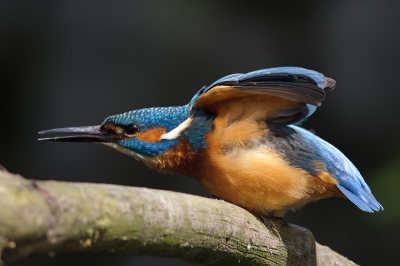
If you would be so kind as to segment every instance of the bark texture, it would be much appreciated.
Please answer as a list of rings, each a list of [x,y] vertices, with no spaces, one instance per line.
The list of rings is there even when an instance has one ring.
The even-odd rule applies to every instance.
[[[114,185],[31,180],[0,170],[0,257],[5,261],[35,253],[82,252],[102,252],[136,254],[183,259],[197,265],[356,265],[346,258],[326,247],[318,244],[309,230],[277,220],[264,219],[264,221],[241,208],[223,201],[168,191]]]

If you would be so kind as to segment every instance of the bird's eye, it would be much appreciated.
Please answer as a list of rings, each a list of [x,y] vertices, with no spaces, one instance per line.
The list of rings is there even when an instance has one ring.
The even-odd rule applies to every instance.
[[[132,135],[138,133],[140,131],[140,127],[136,124],[132,124],[130,125],[126,128],[126,132],[127,134]]]

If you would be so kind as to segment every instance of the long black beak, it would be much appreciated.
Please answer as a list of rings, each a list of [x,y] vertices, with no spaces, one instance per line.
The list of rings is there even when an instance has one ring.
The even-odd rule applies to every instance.
[[[83,127],[74,127],[62,128],[46,130],[38,132],[38,134],[54,134],[52,133],[61,134],[69,134],[69,136],[60,136],[45,138],[39,138],[38,141],[48,141],[71,142],[92,142],[103,143],[107,142],[107,143],[115,141],[117,139],[115,135],[102,130],[100,126],[87,126]]]

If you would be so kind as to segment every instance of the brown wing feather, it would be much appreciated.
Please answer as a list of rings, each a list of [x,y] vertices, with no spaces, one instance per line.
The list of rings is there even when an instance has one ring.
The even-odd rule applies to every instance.
[[[252,72],[245,74],[235,74],[222,78],[203,90],[194,104],[194,108],[199,109],[203,109],[209,112],[217,114],[224,112],[235,110],[238,117],[232,119],[240,119],[240,113],[254,113],[257,119],[262,119],[268,122],[286,124],[300,122],[315,111],[315,106],[320,106],[325,97],[325,90],[330,90],[334,88],[335,84],[335,80],[325,77],[319,73],[314,71],[298,68],[283,68],[297,73],[291,73],[281,72],[277,73],[281,68],[277,69],[269,69]]]
[[[211,90],[202,95],[198,98],[194,107],[198,109],[203,109],[209,112],[218,114],[222,112],[226,112],[239,113],[247,112],[248,113],[259,113],[258,117],[261,116],[265,119],[270,115],[272,118],[274,111],[282,109],[288,109],[299,104],[300,103],[280,97],[263,93],[257,93],[257,91],[245,91],[229,86],[216,86]]]

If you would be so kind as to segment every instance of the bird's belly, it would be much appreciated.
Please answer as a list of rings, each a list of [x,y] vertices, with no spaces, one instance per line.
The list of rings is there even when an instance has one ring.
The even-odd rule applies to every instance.
[[[212,194],[224,200],[240,206],[248,210],[258,214],[270,216],[282,216],[286,210],[295,208],[303,205],[308,202],[332,196],[336,194],[338,190],[336,187],[337,180],[324,174],[325,179],[312,176],[304,170],[290,165],[281,156],[266,148],[261,148],[257,150],[239,148],[225,153],[221,152],[212,152],[205,155],[201,168],[196,177],[205,188]]]

